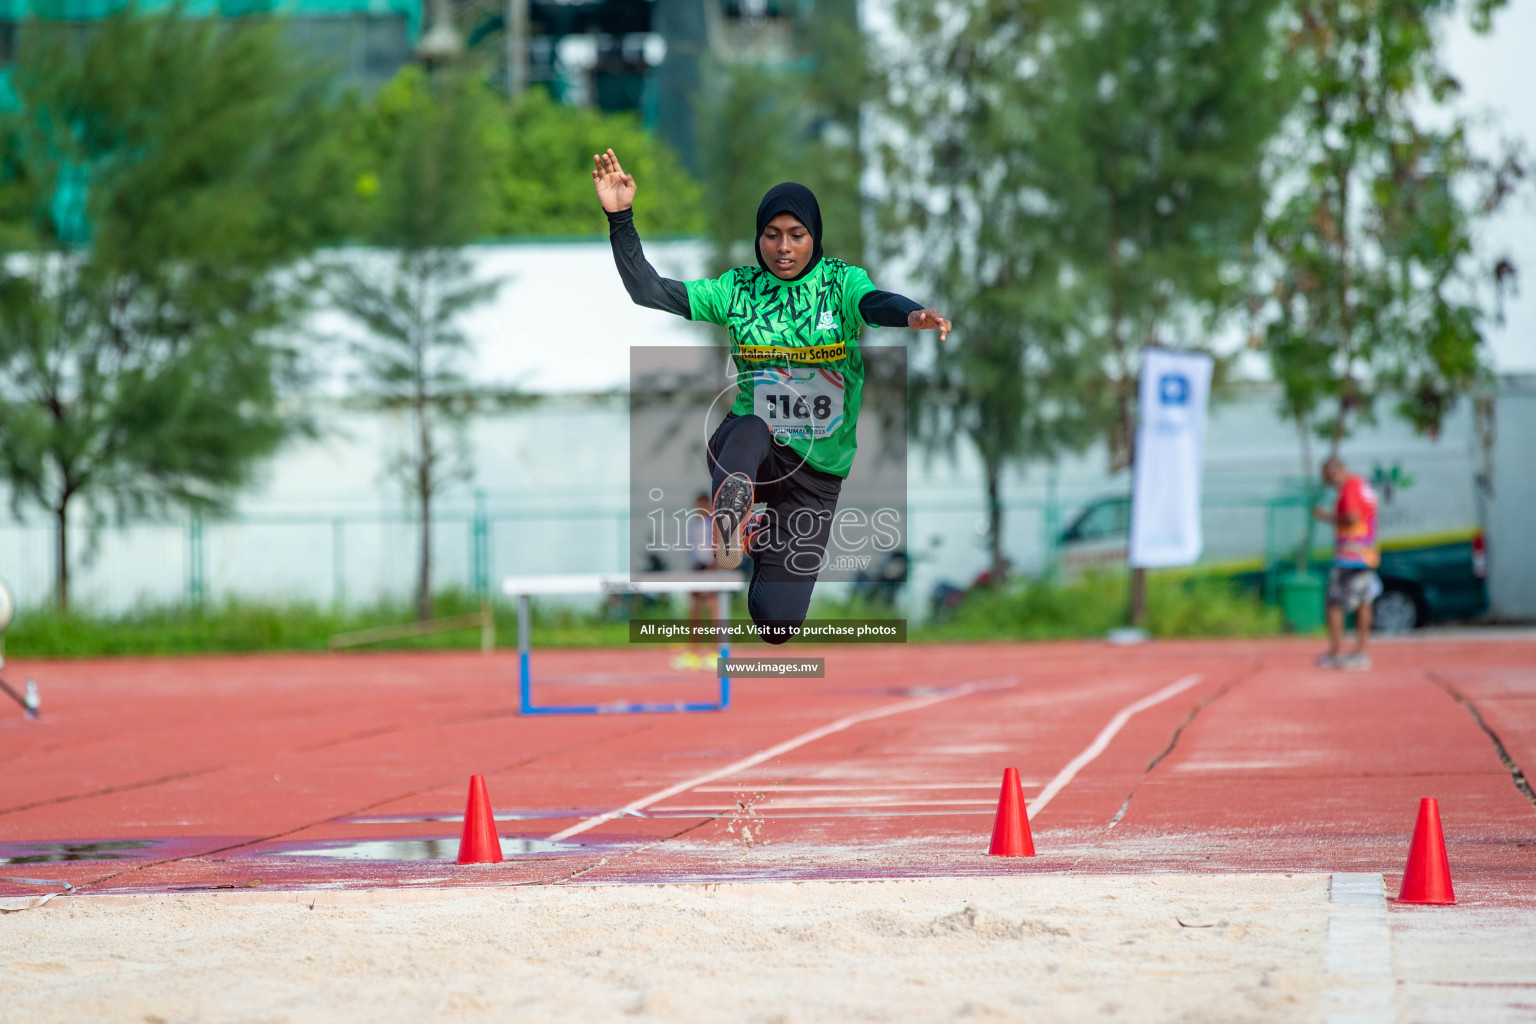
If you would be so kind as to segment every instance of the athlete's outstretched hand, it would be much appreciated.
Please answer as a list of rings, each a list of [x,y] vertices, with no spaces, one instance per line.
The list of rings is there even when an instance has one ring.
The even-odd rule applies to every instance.
[[[599,200],[605,211],[612,213],[631,209],[637,188],[634,177],[624,172],[611,147],[604,154],[594,155],[595,168],[592,173],[595,189]]]
[[[941,315],[936,309],[928,308],[913,311],[908,314],[908,327],[915,329],[936,329],[940,332],[939,341],[944,341],[952,328],[952,323]]]

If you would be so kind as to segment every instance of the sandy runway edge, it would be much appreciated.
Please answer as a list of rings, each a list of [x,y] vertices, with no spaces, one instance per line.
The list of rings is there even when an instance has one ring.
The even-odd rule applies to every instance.
[[[0,937],[11,963],[0,983],[0,1021],[254,1022],[364,1020],[655,1021],[1000,1020],[1272,1021],[1318,1019],[1325,969],[1329,898],[1327,875],[996,877],[992,878],[412,890],[257,892],[57,899],[44,908],[0,917]]]

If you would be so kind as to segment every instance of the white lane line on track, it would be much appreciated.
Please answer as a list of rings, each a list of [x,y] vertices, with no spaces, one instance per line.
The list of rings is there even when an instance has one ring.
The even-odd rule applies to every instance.
[[[955,807],[967,805],[996,807],[996,800],[992,798],[932,801],[897,801],[863,800],[852,798],[833,801],[782,801],[772,798],[769,793],[769,799],[756,805],[760,813],[771,815],[781,810],[834,809],[847,809],[873,807],[905,807],[922,806]],[[734,806],[713,805],[672,805],[652,808],[652,814],[676,812],[699,812],[718,814],[733,810]]]
[[[1099,756],[1114,737],[1133,715],[1165,701],[1199,683],[1203,677],[1197,673],[1186,676],[1148,696],[1126,706],[1103,728],[1092,743],[1062,768],[1033,801],[1026,801],[1028,818],[1034,819],[1060,791],[1066,787],[1080,770]]]
[[[888,786],[860,781],[852,781],[839,786],[781,786],[774,783],[773,792],[848,792],[856,794],[878,791],[910,792],[921,789],[997,789],[997,783],[913,783],[904,783],[898,786]],[[696,792],[742,792],[742,786],[696,786]],[[1027,777],[1021,785],[1038,787],[1037,781],[1029,781]]]
[[[586,819],[548,837],[548,841],[560,841],[589,830],[607,821],[642,810],[654,804],[704,784],[716,781],[752,767],[817,740],[865,722],[916,710],[976,692],[989,680],[960,686],[939,693],[907,700],[847,716],[755,753],[733,763],[646,795],[621,807]]]

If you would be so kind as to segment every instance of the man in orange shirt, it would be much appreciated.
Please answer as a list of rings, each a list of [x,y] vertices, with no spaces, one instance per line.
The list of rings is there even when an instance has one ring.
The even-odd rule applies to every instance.
[[[1335,555],[1327,586],[1326,609],[1330,651],[1317,659],[1318,666],[1361,670],[1370,668],[1371,662],[1366,650],[1372,616],[1372,602],[1383,590],[1375,569],[1379,564],[1377,541],[1377,500],[1375,492],[1361,477],[1349,473],[1344,462],[1332,455],[1323,465],[1322,476],[1327,485],[1338,488],[1337,503],[1332,514],[1324,509],[1314,509],[1314,518],[1335,525]],[[1355,612],[1358,635],[1355,650],[1341,657],[1345,614]]]

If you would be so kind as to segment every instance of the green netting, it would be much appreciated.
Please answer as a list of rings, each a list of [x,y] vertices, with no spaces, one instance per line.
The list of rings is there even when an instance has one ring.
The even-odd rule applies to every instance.
[[[296,17],[332,17],[348,14],[361,14],[373,16],[405,16],[412,27],[413,37],[421,18],[421,0],[190,0],[184,7],[191,14],[201,16],[232,16],[267,12]],[[0,0],[0,21],[21,21],[29,17],[84,21],[103,18],[123,8],[123,0]],[[139,8],[147,13],[172,7],[172,0],[140,0]]]
[[[1280,590],[1280,579],[1299,572],[1316,576],[1331,558],[1330,537],[1326,528],[1313,519],[1312,509],[1322,503],[1324,489],[1319,486],[1292,480],[1286,481],[1281,494],[1267,503],[1265,530],[1265,596],[1273,600]]]

